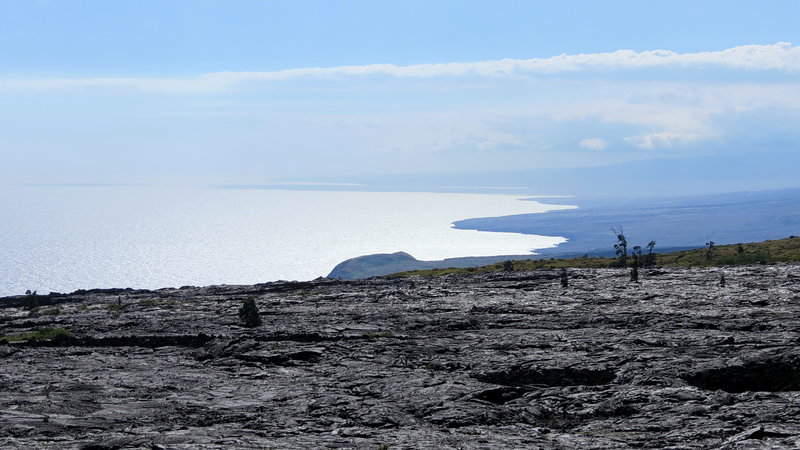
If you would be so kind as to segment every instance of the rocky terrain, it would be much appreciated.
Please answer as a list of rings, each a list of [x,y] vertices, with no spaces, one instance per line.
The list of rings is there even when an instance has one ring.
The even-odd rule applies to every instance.
[[[357,448],[361,449],[462,448],[729,448],[800,448],[800,265],[783,264],[702,269],[643,269],[639,283],[630,283],[627,271],[619,269],[576,269],[569,272],[569,287],[561,287],[557,271],[510,272],[348,281],[277,282],[250,286],[189,287],[151,291],[105,290],[0,299],[0,446],[4,448],[71,448],[94,449],[143,448]],[[263,324],[255,329],[240,326],[238,311],[244,300],[255,298]]]

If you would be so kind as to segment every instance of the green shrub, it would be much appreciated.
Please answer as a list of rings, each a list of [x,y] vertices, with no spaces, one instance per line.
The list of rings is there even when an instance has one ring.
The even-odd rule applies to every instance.
[[[250,328],[259,326],[262,324],[256,304],[254,298],[247,298],[243,303],[239,310],[239,316],[240,320],[244,326]]]
[[[27,333],[23,335],[12,335],[4,336],[1,338],[9,342],[18,341],[54,341],[68,339],[74,337],[74,334],[68,330],[61,328],[44,328]]]
[[[770,256],[766,253],[742,253],[720,257],[715,260],[716,265],[731,265],[752,264],[766,262],[770,262]]]
[[[394,337],[393,333],[389,331],[384,331],[386,332],[364,332],[362,333],[362,337],[368,338],[370,339],[381,338],[389,338]]]
[[[59,307],[55,307],[47,309],[41,311],[40,314],[42,315],[53,316],[58,315],[62,312],[61,311]]]
[[[74,337],[73,333],[66,329],[60,328],[44,328],[28,334],[27,337],[28,340],[57,340],[66,339]]]
[[[37,308],[41,305],[40,304],[36,295],[32,294],[33,295],[28,295],[23,298],[22,303],[24,308],[30,310]]]

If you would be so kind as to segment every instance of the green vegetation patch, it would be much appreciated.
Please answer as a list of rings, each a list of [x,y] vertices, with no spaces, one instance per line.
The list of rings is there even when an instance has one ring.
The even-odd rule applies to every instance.
[[[52,307],[54,308],[49,308],[41,311],[40,314],[44,316],[55,316],[61,314],[61,309],[58,307]]]
[[[39,307],[40,305],[39,301],[36,295],[27,295],[23,298],[22,305],[23,303],[23,308],[30,310],[32,310]]]
[[[503,262],[481,267],[461,268],[450,268],[423,270],[404,272],[389,275],[389,277],[428,276],[439,276],[460,273],[476,273],[506,271],[527,271],[539,269],[584,268],[603,268],[612,267],[616,259],[599,257],[595,258],[589,257],[581,257],[579,258],[573,258],[530,260],[515,260],[511,266]]]
[[[719,266],[765,263],[790,262],[800,262],[800,237],[793,236],[788,238],[777,240],[771,240],[754,243],[743,243],[727,245],[714,245],[703,248],[662,254],[658,254],[657,259],[658,264],[664,266],[682,266],[686,267]]]
[[[69,330],[62,328],[50,328],[48,327],[33,331],[20,335],[10,335],[0,336],[0,340],[5,340],[9,342],[26,341],[49,341],[69,339],[74,337],[74,334]]]
[[[724,245],[713,245],[697,249],[666,253],[655,253],[654,263],[659,266],[700,267],[785,262],[800,262],[800,237],[792,236],[784,239],[752,243]],[[618,258],[584,257],[572,258],[529,260],[516,260],[511,263],[503,262],[486,266],[469,268],[451,268],[411,271],[392,274],[388,277],[427,276],[439,276],[458,273],[471,273],[509,271],[527,271],[539,269],[584,268],[600,268],[619,267]]]
[[[384,338],[390,338],[395,337],[393,333],[389,331],[385,331],[383,332],[366,332],[362,333],[362,337],[369,338],[369,339]]]

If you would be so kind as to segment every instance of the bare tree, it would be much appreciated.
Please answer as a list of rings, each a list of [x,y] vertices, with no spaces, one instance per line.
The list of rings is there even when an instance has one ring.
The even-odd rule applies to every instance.
[[[627,240],[624,234],[623,226],[619,226],[619,228],[612,227],[611,230],[614,234],[616,236],[617,242],[614,246],[615,251],[618,262],[618,267],[626,267],[627,265],[628,252],[627,249]]]
[[[638,245],[633,247],[632,256],[633,260],[632,264],[636,267],[642,267],[644,262],[643,259],[642,254],[642,250],[641,246],[638,246]]]
[[[655,248],[656,243],[655,241],[651,241],[647,244],[648,252],[645,259],[645,266],[649,267],[655,265],[655,253],[653,252],[654,246]]]

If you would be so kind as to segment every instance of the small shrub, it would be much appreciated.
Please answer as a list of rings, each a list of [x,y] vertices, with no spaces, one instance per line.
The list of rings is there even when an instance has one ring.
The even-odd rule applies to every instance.
[[[768,262],[770,261],[770,255],[767,253],[736,253],[738,254],[724,256],[717,258],[716,263],[718,265],[733,265],[752,264]]]
[[[705,257],[707,261],[709,261],[713,260],[716,256],[716,246],[714,241],[710,241],[706,243],[706,250]]]
[[[502,264],[502,270],[508,272],[514,271],[514,265],[513,261],[507,260],[509,261],[504,261]]]
[[[239,316],[240,320],[245,327],[251,328],[259,326],[262,324],[256,304],[254,298],[247,298],[243,303],[239,310]]]
[[[379,333],[371,332],[364,332],[362,333],[362,337],[368,338],[370,339],[381,338],[389,338],[394,337],[393,333],[389,331],[384,331],[386,332],[377,332]]]
[[[59,307],[53,307],[55,308],[51,308],[44,310],[42,310],[40,314],[42,315],[51,316],[60,315],[61,311]]]
[[[29,340],[59,340],[66,339],[74,337],[74,335],[71,331],[61,328],[44,328],[28,334],[26,337]]]
[[[41,305],[40,304],[38,300],[37,295],[34,293],[23,298],[22,303],[24,308],[30,310],[37,308]]]
[[[74,334],[68,330],[61,328],[44,328],[27,333],[23,335],[13,335],[5,336],[1,337],[8,342],[21,341],[44,341],[46,340],[55,341],[68,339],[74,337]]]

